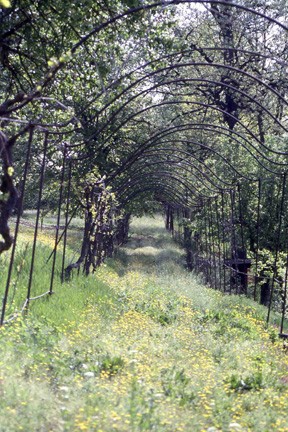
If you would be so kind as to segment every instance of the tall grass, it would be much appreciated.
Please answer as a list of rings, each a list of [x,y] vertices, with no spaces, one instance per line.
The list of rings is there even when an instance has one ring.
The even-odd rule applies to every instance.
[[[20,310],[27,296],[28,287],[31,271],[32,279],[30,297],[36,297],[48,291],[51,285],[52,271],[52,254],[55,243],[55,229],[49,229],[50,225],[55,227],[56,220],[55,215],[47,215],[44,220],[45,228],[38,230],[36,249],[34,262],[32,267],[32,249],[34,233],[35,212],[31,211],[26,214],[24,220],[29,221],[29,225],[21,225],[18,237],[12,274],[6,312],[6,317]],[[81,240],[82,234],[79,228],[82,223],[79,219],[75,218],[68,235],[68,245],[66,257],[66,265],[74,259],[79,252],[79,245],[81,245]],[[3,296],[6,286],[11,250],[0,256],[0,295]],[[53,275],[53,292],[60,290],[62,286],[60,279],[62,267],[62,242],[59,243],[56,258],[56,263]]]
[[[0,331],[1,354],[0,367],[0,431],[95,431],[100,432],[133,431],[182,432],[250,431],[261,432],[266,431],[287,432],[288,387],[287,382],[288,359],[273,327],[269,330],[265,329],[264,308],[245,298],[225,295],[203,286],[200,279],[183,268],[183,252],[164,230],[161,217],[134,219],[131,228],[130,241],[113,260],[109,260],[95,275],[74,277],[70,283],[55,285],[55,295],[34,303],[25,319],[20,318]]]

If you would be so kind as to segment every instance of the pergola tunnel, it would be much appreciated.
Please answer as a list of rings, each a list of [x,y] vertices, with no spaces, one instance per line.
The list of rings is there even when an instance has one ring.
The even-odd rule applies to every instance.
[[[287,78],[288,44],[285,7],[268,2],[267,8],[253,1],[248,8],[246,2],[169,0],[153,3],[137,1],[116,1],[108,8],[106,2],[97,3],[88,20],[74,24],[78,6],[67,15],[67,23],[56,29],[64,3],[56,10],[51,3],[23,6],[18,1],[10,8],[0,8],[3,85],[0,112],[1,129],[0,136],[1,175],[0,198],[0,265],[2,276],[0,284],[2,326],[27,310],[32,301],[52,294],[56,277],[66,284],[78,272],[88,274],[95,271],[121,245],[128,240],[130,216],[162,211],[165,226],[186,251],[186,269],[202,274],[208,285],[225,293],[244,295],[267,306],[267,324],[271,319],[271,310],[280,316],[280,336],[286,339],[288,264],[288,197]],[[32,37],[47,48],[42,60],[36,51],[26,51]],[[43,224],[52,213],[54,222],[49,225],[51,243],[47,246],[42,238]],[[35,272],[45,272],[42,287],[34,284]],[[24,240],[28,228],[33,237],[32,243]],[[44,16],[53,16],[56,28]]]

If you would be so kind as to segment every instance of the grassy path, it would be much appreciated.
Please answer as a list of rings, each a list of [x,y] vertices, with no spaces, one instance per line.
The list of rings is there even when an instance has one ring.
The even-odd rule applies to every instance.
[[[99,432],[136,431],[174,432],[178,431],[205,432],[227,431],[288,432],[288,358],[280,342],[276,340],[274,330],[266,331],[264,325],[265,310],[244,298],[226,296],[202,286],[196,278],[183,270],[183,253],[172,241],[165,231],[161,219],[143,219],[133,222],[131,241],[118,254],[116,258],[100,269],[96,276],[75,278],[69,285],[65,285],[48,301],[36,303],[27,320],[20,319],[12,326],[0,330],[0,431],[95,431]]]

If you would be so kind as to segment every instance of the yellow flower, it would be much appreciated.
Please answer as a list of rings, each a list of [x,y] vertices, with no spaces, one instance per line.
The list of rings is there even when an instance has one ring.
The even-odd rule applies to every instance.
[[[11,7],[11,5],[10,0],[0,0],[0,6],[5,7],[3,8],[7,8]]]
[[[11,166],[10,165],[7,169],[7,172],[10,177],[13,176],[14,172],[14,168]],[[4,1],[2,0],[0,0],[0,3],[1,5],[1,1]]]

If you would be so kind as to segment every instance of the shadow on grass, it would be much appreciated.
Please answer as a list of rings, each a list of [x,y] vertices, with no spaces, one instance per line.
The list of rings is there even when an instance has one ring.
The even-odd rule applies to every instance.
[[[150,273],[157,272],[162,266],[177,265],[184,265],[183,252],[178,247],[170,236],[163,227],[162,221],[159,220],[159,226],[150,226],[144,225],[136,227],[132,226],[133,233],[130,238],[127,244],[119,249],[116,254],[116,260],[120,264],[116,269],[111,262],[111,264],[121,277],[127,272],[134,270],[140,271],[146,273]]]

